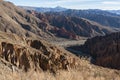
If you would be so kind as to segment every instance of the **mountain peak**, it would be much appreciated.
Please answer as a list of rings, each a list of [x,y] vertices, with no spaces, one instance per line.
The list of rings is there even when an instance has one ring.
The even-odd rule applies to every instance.
[[[64,9],[66,8],[59,6],[54,7],[57,8],[62,9],[60,8]]]

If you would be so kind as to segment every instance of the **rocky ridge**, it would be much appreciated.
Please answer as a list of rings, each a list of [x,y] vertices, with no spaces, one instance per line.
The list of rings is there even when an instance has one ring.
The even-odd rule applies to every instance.
[[[86,53],[90,54],[93,58],[94,59],[93,62],[94,63],[97,65],[107,67],[116,69],[120,69],[120,65],[119,61],[120,57],[119,59],[120,55],[120,49],[119,51],[120,47],[120,32],[116,33],[115,33],[108,35],[104,36],[100,36],[90,39],[87,40],[83,46],[79,47],[79,49],[85,53]]]

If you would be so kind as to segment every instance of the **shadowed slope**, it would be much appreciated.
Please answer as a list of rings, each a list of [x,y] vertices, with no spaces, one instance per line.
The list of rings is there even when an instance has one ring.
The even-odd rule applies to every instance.
[[[94,59],[94,63],[98,65],[111,68],[120,69],[120,61],[119,63],[120,57],[120,32],[116,33],[114,33],[109,35],[96,37],[91,39],[88,39],[82,47],[81,45],[81,50],[85,53],[89,53],[93,58]]]

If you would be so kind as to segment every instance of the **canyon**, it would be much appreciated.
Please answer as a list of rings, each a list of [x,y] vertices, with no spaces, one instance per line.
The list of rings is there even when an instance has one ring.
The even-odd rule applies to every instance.
[[[119,80],[120,78],[119,56],[120,50],[119,51],[120,45],[119,46],[120,35],[119,30],[117,26],[110,26],[101,24],[98,22],[91,20],[87,18],[83,17],[73,16],[77,13],[75,10],[75,13],[70,15],[66,14],[70,10],[63,12],[54,12],[56,11],[43,13],[32,10],[25,10],[21,8],[16,6],[12,3],[7,1],[0,0],[0,56],[0,80]],[[109,16],[113,15],[112,12]],[[70,49],[69,50],[66,48],[70,47]],[[116,22],[116,16],[114,19],[115,19]]]

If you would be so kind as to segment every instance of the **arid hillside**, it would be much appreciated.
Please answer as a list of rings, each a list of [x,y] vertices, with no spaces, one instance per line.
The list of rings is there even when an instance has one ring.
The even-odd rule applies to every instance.
[[[32,15],[26,13],[26,11],[22,9],[17,7],[13,4],[9,2],[1,1],[0,4],[0,12],[1,10],[0,15],[0,31],[6,32],[9,33],[14,33],[20,36],[29,37],[38,38],[42,37],[45,38],[49,38],[54,36],[50,34],[50,33],[42,31],[41,25],[45,22],[43,22],[39,19],[38,19]]]

